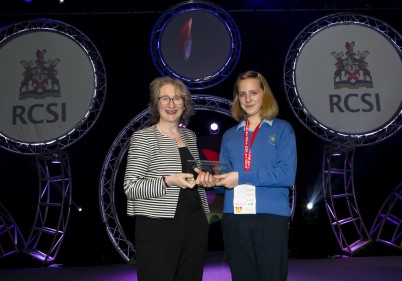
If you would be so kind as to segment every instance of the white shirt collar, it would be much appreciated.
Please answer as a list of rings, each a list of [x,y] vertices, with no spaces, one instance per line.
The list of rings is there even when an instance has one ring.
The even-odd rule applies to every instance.
[[[245,120],[242,120],[238,125],[236,130],[238,131],[240,128],[245,127]],[[261,127],[262,123],[266,123],[270,125],[271,126],[272,126],[273,120],[271,120],[263,119],[261,125],[260,125]]]

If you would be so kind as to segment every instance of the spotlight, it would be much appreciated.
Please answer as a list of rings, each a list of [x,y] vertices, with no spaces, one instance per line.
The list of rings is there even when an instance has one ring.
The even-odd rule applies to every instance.
[[[210,126],[210,130],[209,128],[210,134],[214,135],[219,133],[219,127],[217,123],[212,123]]]
[[[306,210],[305,208],[302,213],[304,218],[307,222],[309,224],[314,224],[318,223],[318,212],[317,208],[314,208],[314,204],[313,202],[309,202],[306,206]]]
[[[54,164],[59,164],[61,163],[60,158],[58,153],[53,153],[52,156],[51,163]]]

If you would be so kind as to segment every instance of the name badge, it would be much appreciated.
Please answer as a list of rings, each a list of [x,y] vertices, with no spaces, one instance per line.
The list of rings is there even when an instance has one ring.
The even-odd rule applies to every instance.
[[[255,186],[246,184],[242,184],[235,187],[234,188],[234,197],[233,201],[234,209],[234,214],[256,214],[256,197]]]

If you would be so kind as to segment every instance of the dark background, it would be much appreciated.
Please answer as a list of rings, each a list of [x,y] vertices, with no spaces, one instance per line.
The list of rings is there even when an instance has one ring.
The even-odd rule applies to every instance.
[[[111,3],[66,0],[62,5],[54,1],[33,0],[31,4],[15,0],[6,1],[0,0],[0,26],[37,18],[46,18],[58,20],[73,26],[85,34],[97,48],[105,64],[107,75],[107,94],[103,110],[94,126],[77,142],[67,148],[72,170],[72,187],[74,205],[82,207],[84,211],[80,212],[73,208],[63,244],[57,258],[58,263],[73,264],[123,262],[107,236],[100,214],[98,198],[100,173],[107,153],[116,137],[126,124],[147,107],[148,99],[148,86],[152,79],[160,75],[152,60],[150,49],[150,39],[153,27],[164,11],[180,1],[115,1]],[[288,49],[297,35],[309,24],[326,15],[341,12],[354,12],[374,17],[385,22],[398,31],[402,31],[401,13],[402,5],[394,1],[325,1],[315,0],[261,1],[212,1],[227,11],[238,25],[242,42],[242,49],[239,61],[234,70],[224,81],[210,88],[192,91],[193,94],[204,94],[231,99],[233,85],[238,73],[251,69],[261,72],[267,79],[279,103],[280,111],[279,117],[288,120],[293,126],[296,132],[298,150],[298,170],[296,180],[297,192],[296,211],[291,225],[289,246],[291,257],[300,258],[328,257],[341,253],[329,224],[329,220],[322,201],[318,203],[316,215],[310,216],[305,211],[305,205],[313,192],[322,191],[321,174],[324,147],[327,143],[306,129],[293,113],[285,95],[283,76],[284,64]],[[401,181],[402,133],[398,132],[390,138],[376,144],[357,148],[354,165],[356,194],[362,217],[369,230],[384,201]],[[37,204],[37,174],[34,156],[21,155],[0,149],[0,201],[13,216],[26,237],[32,226]],[[214,113],[197,112],[189,126],[202,138],[208,136],[207,127],[210,120],[219,120],[228,127],[234,121]],[[380,245],[371,245],[359,255],[377,255],[402,254],[394,249]],[[212,225],[209,245],[211,251],[223,250],[219,226]],[[124,198],[118,196],[117,201],[122,203],[117,208],[122,215],[121,222],[129,234],[134,230],[131,222],[124,215]],[[215,146],[219,141],[219,137],[213,140]]]

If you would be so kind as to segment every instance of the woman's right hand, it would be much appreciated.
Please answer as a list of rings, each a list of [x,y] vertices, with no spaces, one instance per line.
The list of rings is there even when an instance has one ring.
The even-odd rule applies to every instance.
[[[188,188],[193,189],[196,184],[194,178],[193,174],[189,173],[176,173],[178,174],[168,175],[170,176],[165,176],[165,180],[168,186],[177,186],[183,189],[184,189]]]

